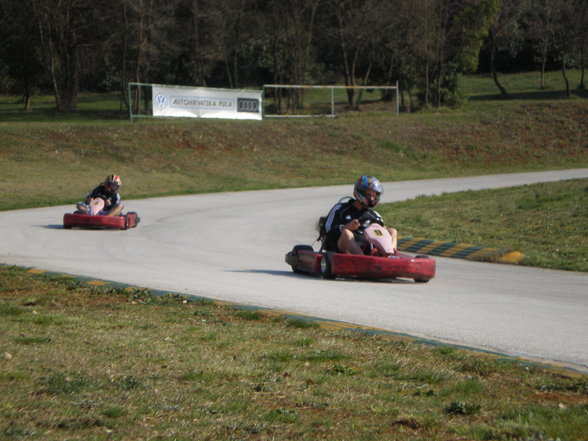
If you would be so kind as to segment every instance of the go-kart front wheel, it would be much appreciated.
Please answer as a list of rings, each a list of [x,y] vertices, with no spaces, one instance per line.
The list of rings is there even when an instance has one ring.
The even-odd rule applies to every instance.
[[[334,279],[336,276],[332,272],[332,265],[334,256],[334,252],[327,252],[322,254],[322,257],[320,265],[321,274],[323,278],[328,279]]]
[[[426,277],[418,277],[413,280],[417,283],[425,283],[429,282],[430,278]],[[431,258],[427,255],[416,255],[415,258],[418,259],[429,259]]]

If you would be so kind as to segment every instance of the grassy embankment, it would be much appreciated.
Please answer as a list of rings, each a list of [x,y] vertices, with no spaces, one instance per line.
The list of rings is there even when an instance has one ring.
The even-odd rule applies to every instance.
[[[88,286],[76,280],[34,275],[16,268],[0,267],[0,438],[10,440],[35,439],[67,440],[320,439],[345,440],[588,440],[588,392],[587,377],[476,355],[449,346],[432,347],[405,340],[321,329],[309,322],[201,302],[187,303],[174,296],[153,299],[147,292]],[[102,96],[82,103],[79,116],[50,115],[42,109],[28,116],[9,110],[15,106],[5,99],[0,103],[0,167],[1,185],[0,210],[73,202],[112,170],[123,174],[125,198],[196,192],[330,184],[351,184],[358,174],[371,173],[388,180],[588,166],[586,143],[588,107],[585,99],[562,100],[560,91],[557,97],[536,101],[534,95],[503,103],[478,94],[461,110],[394,116],[366,112],[334,120],[239,122],[217,121],[141,121],[132,125],[103,106]],[[425,198],[382,208],[406,233],[492,245],[502,240],[534,240],[537,248],[548,247],[540,239],[573,237],[581,246],[586,237],[586,181],[488,192]],[[586,262],[586,246],[578,251],[542,258],[542,265],[568,266],[580,254]],[[551,235],[523,232],[521,224],[551,227]],[[470,82],[479,91],[478,79]]]
[[[425,345],[410,340],[319,328],[316,323],[280,316],[267,316],[258,311],[235,309],[205,301],[187,303],[174,296],[154,297],[142,290],[126,291],[110,287],[90,287],[74,279],[34,275],[15,268],[0,267],[0,411],[0,440],[165,440],[294,440],[298,439],[416,441],[478,440],[579,441],[588,439],[588,378],[489,356],[476,355],[454,347]]]

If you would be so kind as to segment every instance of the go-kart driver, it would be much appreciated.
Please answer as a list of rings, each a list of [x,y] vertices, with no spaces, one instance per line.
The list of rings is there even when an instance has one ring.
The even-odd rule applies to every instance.
[[[124,205],[120,202],[121,198],[118,192],[121,185],[121,180],[119,176],[115,174],[111,174],[99,185],[86,195],[84,202],[79,202],[76,204],[77,212],[81,214],[91,214],[90,206],[89,206],[93,199],[100,198],[104,200],[104,206],[98,214],[100,215],[113,216],[120,215],[124,207]]]
[[[373,222],[385,227],[382,217],[373,209],[379,202],[384,187],[376,177],[363,175],[356,181],[354,188],[354,199],[336,204],[330,211],[325,222],[326,238],[323,246],[325,250],[351,254],[365,254],[367,241],[363,236],[363,230]],[[392,248],[397,249],[397,232],[394,228],[386,227],[392,237]]]

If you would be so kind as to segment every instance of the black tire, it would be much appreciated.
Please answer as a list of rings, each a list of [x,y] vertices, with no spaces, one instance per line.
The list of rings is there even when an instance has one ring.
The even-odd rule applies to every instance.
[[[313,252],[315,250],[309,245],[295,245],[292,251],[294,255],[297,255],[297,252],[301,250],[309,251]]]
[[[429,282],[430,279],[420,279],[416,278],[413,280],[417,283],[425,283]]]
[[[326,279],[335,279],[336,276],[332,272],[332,266],[334,254],[333,252],[325,252],[322,256],[320,267],[322,277]]]
[[[304,273],[297,268],[297,259],[298,251],[303,250],[307,251],[314,252],[313,246],[305,245],[296,245],[291,251],[287,253],[285,259],[287,264],[291,266],[293,272],[299,274]]]

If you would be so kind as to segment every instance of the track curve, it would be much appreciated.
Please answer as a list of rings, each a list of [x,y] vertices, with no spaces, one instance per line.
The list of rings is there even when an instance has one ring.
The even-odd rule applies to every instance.
[[[437,257],[437,277],[427,284],[397,281],[389,282],[331,281],[293,274],[284,262],[284,255],[296,244],[312,243],[317,234],[315,227],[317,219],[338,199],[352,190],[350,185],[324,187],[211,194],[126,201],[127,210],[139,212],[141,222],[138,228],[125,231],[64,230],[60,219],[73,207],[56,207],[0,212],[0,263],[30,267],[249,305],[271,308],[399,332],[425,338],[490,350],[534,360],[553,363],[588,373],[588,274],[473,262]],[[386,183],[383,202],[393,202],[418,196],[473,189],[494,188],[558,180],[588,177],[588,169]]]

